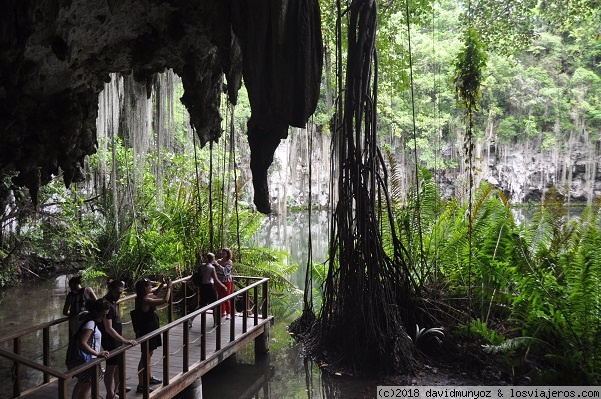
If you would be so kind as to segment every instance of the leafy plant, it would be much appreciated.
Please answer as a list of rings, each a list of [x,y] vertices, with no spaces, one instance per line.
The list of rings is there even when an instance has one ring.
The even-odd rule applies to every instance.
[[[422,345],[433,340],[435,342],[439,345],[442,344],[442,340],[444,337],[444,329],[441,327],[421,328],[416,323],[416,332],[413,341],[416,346]]]
[[[504,337],[494,330],[488,328],[487,323],[483,322],[479,318],[472,321],[469,325],[465,324],[461,324],[458,326],[460,334],[464,334],[467,336],[477,337],[478,339],[487,343],[487,344],[498,345],[504,342]]]

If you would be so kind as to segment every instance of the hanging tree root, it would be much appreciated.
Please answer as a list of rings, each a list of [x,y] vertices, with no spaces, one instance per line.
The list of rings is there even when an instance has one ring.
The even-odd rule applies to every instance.
[[[371,65],[375,57],[376,5],[374,0],[353,0],[350,7],[346,88],[343,107],[344,114],[338,117],[336,131],[341,133],[338,150],[339,167],[338,202],[330,242],[330,263],[325,285],[322,310],[313,321],[311,311],[306,310],[301,318],[291,325],[290,329],[302,341],[306,351],[314,358],[329,363],[330,369],[355,374],[403,372],[410,372],[414,365],[412,343],[403,323],[401,306],[410,302],[409,278],[400,241],[394,240],[394,256],[385,254],[380,222],[376,206],[388,190],[377,170],[383,167],[379,160],[376,142],[375,115],[376,91],[370,92],[370,79],[377,79]],[[390,213],[388,219],[392,224],[392,218]]]

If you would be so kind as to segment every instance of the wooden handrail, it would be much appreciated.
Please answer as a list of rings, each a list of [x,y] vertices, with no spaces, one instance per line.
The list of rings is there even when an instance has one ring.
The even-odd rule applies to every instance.
[[[50,321],[33,326],[4,336],[0,337],[0,343],[1,343],[20,337],[34,333],[45,328],[60,324],[69,320],[69,317],[61,317],[61,318]]]
[[[188,321],[201,315],[201,329],[206,332],[206,312],[212,309],[220,309],[226,301],[230,301],[231,305],[235,306],[235,298],[242,293],[244,302],[243,333],[248,331],[246,312],[250,291],[253,290],[253,298],[255,302],[254,317],[254,326],[258,325],[258,317],[267,318],[267,297],[262,298],[264,302],[259,309],[258,303],[259,287],[262,287],[261,294],[266,296],[267,292],[268,278],[245,276],[235,276],[235,280],[242,280],[249,284],[229,295],[201,308],[172,321],[172,297],[169,302],[170,323],[136,339],[141,346],[147,345],[148,340],[162,333],[164,344],[164,353],[168,353],[169,339],[168,331],[186,322],[183,327],[186,334],[189,329]],[[48,336],[50,327],[68,321],[69,317],[62,317],[55,320],[43,323],[5,336],[0,338],[0,343],[11,340],[15,340],[15,353],[0,348],[0,356],[12,360],[19,369],[23,365],[44,373],[44,383],[50,382],[50,376],[60,379],[58,396],[65,388],[66,380],[92,367],[96,367],[106,359],[99,357],[66,372],[60,371],[51,367],[47,364],[41,364],[22,356],[17,348],[23,336],[39,331],[44,329],[43,349],[44,357],[43,362],[47,363],[49,359]],[[132,348],[132,345],[124,345],[109,352],[109,358],[116,356]],[[20,378],[19,374],[14,390],[15,397],[21,394]],[[188,344],[185,348],[186,353],[182,370],[186,373],[188,366]],[[116,303],[120,304],[135,299],[136,295],[132,294],[121,299]],[[185,283],[191,280],[191,275],[177,280],[173,283]],[[230,341],[234,341],[234,317],[232,317]],[[201,348],[206,345],[204,339],[205,335],[203,332],[201,339]],[[169,384],[168,379],[163,381],[165,386]],[[217,351],[222,344],[217,343]],[[205,355],[201,355],[201,360],[205,360]],[[247,282],[257,280],[251,284]],[[220,332],[221,324],[217,328]],[[222,312],[218,312],[220,317]]]
[[[65,316],[46,322],[6,335],[0,337],[0,343],[1,343],[20,337],[34,333],[45,328],[60,324],[69,320],[69,317]],[[133,300],[136,298],[136,294],[134,293],[121,298],[116,302],[119,304]],[[191,279],[191,275],[173,281],[174,284],[179,283],[187,282]],[[239,279],[257,280],[262,278],[257,277],[247,276],[234,276],[234,278]],[[258,282],[253,284],[259,284]],[[250,286],[254,288],[254,285]]]
[[[205,313],[218,305],[234,298],[242,292],[248,291],[265,283],[270,279],[266,278],[262,278],[262,279],[231,294],[223,298],[209,304],[193,312],[179,318],[143,336],[135,339],[140,343],[164,332],[182,323],[198,316],[202,313]],[[114,353],[111,350],[111,355]],[[258,279],[255,276],[254,279]]]
[[[9,359],[27,366],[46,373],[58,378],[68,378],[69,375],[56,370],[50,367],[45,366],[41,364],[26,358],[22,356],[0,348],[0,356],[5,357]]]

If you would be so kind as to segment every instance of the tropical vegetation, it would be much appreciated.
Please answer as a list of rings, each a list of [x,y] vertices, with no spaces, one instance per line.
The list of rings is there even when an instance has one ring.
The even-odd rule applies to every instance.
[[[378,26],[372,49],[377,49],[377,67],[345,75],[347,62],[352,59],[353,43],[339,40],[348,33],[350,13],[334,0],[322,0],[326,56],[322,101],[312,122],[318,135],[332,135],[347,117],[344,133],[352,144],[331,155],[345,175],[339,180],[345,202],[331,204],[337,228],[328,265],[314,265],[312,277],[325,285],[309,285],[302,305],[275,302],[283,314],[298,313],[304,305],[303,322],[321,321],[317,335],[329,336],[330,344],[340,329],[326,329],[350,314],[335,314],[342,308],[360,313],[368,326],[394,321],[387,331],[352,331],[345,344],[406,333],[409,338],[378,346],[378,357],[393,353],[395,358],[381,364],[402,368],[414,360],[400,358],[409,344],[417,355],[449,341],[463,339],[482,345],[485,351],[504,360],[516,383],[526,367],[538,384],[601,384],[601,256],[601,205],[595,197],[592,183],[599,165],[601,121],[601,89],[599,13],[596,1],[455,1],[382,2],[377,14]],[[0,286],[8,286],[19,278],[62,264],[83,271],[88,277],[107,276],[133,281],[143,275],[180,277],[190,273],[197,251],[215,251],[224,246],[234,247],[237,273],[268,276],[279,290],[291,287],[286,278],[292,271],[282,250],[252,247],[250,239],[262,220],[250,203],[248,160],[243,131],[251,109],[243,92],[235,109],[223,102],[223,135],[220,141],[200,149],[180,101],[182,88],[175,74],[162,73],[151,95],[130,76],[114,75],[101,96],[98,129],[98,153],[90,158],[86,171],[89,179],[65,189],[59,176],[41,190],[35,207],[24,191],[12,187],[8,175],[0,184],[0,190],[13,190],[12,201],[0,213]],[[478,179],[480,160],[474,150],[508,156],[512,151],[531,149],[554,161],[556,186],[545,194],[530,221],[518,221],[505,193]],[[565,185],[571,185],[571,165],[566,159],[575,147],[586,153],[589,182],[588,206],[579,218],[569,218]],[[361,87],[373,88],[362,93],[360,110],[352,109],[353,98],[340,99],[344,89]],[[440,192],[441,175],[452,172],[458,176],[453,197]],[[346,294],[337,289],[340,280],[349,282]],[[385,275],[392,285],[374,288]],[[355,150],[363,145],[370,151],[368,155]],[[353,86],[343,76],[358,78]],[[365,141],[354,132],[370,134]],[[354,165],[363,173],[356,179]],[[364,295],[353,298],[358,287]]]

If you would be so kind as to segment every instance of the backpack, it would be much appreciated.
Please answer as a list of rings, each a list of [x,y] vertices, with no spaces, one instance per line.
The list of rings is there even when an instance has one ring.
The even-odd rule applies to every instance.
[[[68,345],[65,362],[68,370],[72,369],[89,361],[92,359],[92,355],[82,350],[80,346],[79,341],[80,335],[86,323],[90,320],[87,316],[88,316],[88,312],[84,312],[82,313],[84,321],[79,325],[77,332],[74,336],[70,338]],[[97,326],[94,322],[94,329],[92,333],[92,347],[96,346],[95,345],[95,333]]]
[[[134,308],[134,309],[130,311],[130,314],[132,325],[137,338],[139,336],[138,334],[141,328],[142,323],[141,319],[142,315],[141,315],[139,310]]]
[[[202,275],[200,272],[200,268],[198,268],[192,275],[191,280],[193,284],[197,287],[200,287],[202,284]]]
[[[86,286],[80,292],[76,293],[72,293],[73,297],[71,301],[71,304],[69,312],[70,316],[75,316],[80,314],[86,310],[88,302],[91,300],[88,296],[86,292]]]

